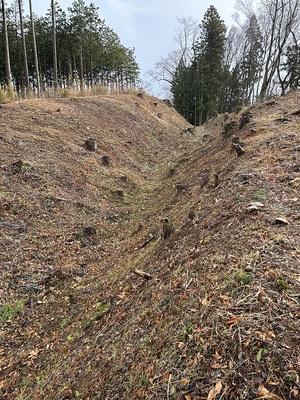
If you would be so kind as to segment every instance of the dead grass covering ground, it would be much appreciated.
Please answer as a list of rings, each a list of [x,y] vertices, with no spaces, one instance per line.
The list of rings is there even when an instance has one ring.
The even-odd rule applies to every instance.
[[[196,130],[195,136],[185,131],[187,123],[162,101],[145,96],[103,96],[91,99],[72,99],[56,101],[27,101],[5,105],[0,109],[1,181],[0,205],[1,215],[1,275],[0,388],[3,399],[253,399],[258,398],[299,399],[300,352],[299,273],[300,239],[300,169],[299,100],[297,92],[283,98],[257,105],[229,117],[229,121],[240,121],[243,112],[251,113],[250,120],[237,132],[246,154],[239,157],[231,149],[231,139],[222,137],[223,115]],[[176,228],[168,242],[160,241],[160,217],[168,215]],[[98,148],[95,153],[87,151],[83,145],[88,136],[97,139]],[[152,275],[148,281],[133,273],[136,268]],[[111,166],[102,165],[102,155],[110,156]],[[253,212],[248,209],[252,202],[262,203]],[[220,184],[214,185],[212,177],[217,172]]]

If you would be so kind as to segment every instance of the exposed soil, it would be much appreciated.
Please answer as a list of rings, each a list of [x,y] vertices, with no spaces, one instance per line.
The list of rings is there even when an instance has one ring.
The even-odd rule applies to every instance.
[[[182,400],[219,399],[300,399],[300,125],[300,99],[298,91],[284,97],[253,106],[228,116],[220,116],[194,131],[168,103],[145,95],[124,95],[48,100],[28,100],[3,105],[0,109],[0,324],[0,398],[16,400],[49,399],[87,399],[91,400],[136,399]],[[161,217],[168,217],[174,225],[171,235],[165,242],[161,237]],[[85,143],[88,138],[97,140],[97,149],[88,150]]]

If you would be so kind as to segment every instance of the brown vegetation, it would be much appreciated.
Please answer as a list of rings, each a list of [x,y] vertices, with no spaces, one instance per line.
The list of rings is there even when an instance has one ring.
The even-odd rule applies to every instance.
[[[241,158],[233,151],[230,135],[222,135],[224,116],[219,116],[191,134],[185,121],[167,103],[145,96],[123,95],[43,101],[29,100],[4,105],[0,110],[1,191],[0,196],[0,244],[1,266],[0,392],[3,399],[99,399],[253,399],[258,398],[299,399],[300,341],[299,287],[300,229],[300,170],[299,101],[297,92],[270,103],[258,104],[228,118],[232,126],[239,126],[238,133],[245,152]],[[174,222],[174,229],[167,241],[161,241],[161,218],[166,215]],[[98,142],[91,152],[84,146],[89,137]],[[238,123],[245,114],[250,118],[242,126]],[[109,165],[104,165],[102,157],[108,157]],[[203,175],[211,178],[202,185]]]

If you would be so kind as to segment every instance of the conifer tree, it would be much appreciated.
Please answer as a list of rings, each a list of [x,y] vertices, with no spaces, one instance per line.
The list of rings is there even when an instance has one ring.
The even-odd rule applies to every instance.
[[[126,91],[135,86],[138,80],[139,68],[134,56],[134,49],[123,46],[117,34],[105,24],[104,20],[100,18],[97,8],[92,2],[88,7],[83,0],[75,0],[65,13],[55,0],[51,0],[49,9],[45,17],[38,17],[32,13],[31,0],[29,0],[30,16],[23,17],[22,10],[23,0],[16,1],[13,6],[7,9],[5,7],[5,0],[1,0],[1,21],[2,33],[0,29],[0,84],[7,84],[9,77],[18,94],[25,88],[36,89],[35,93],[39,93],[39,86],[43,91],[52,88],[67,88],[71,86],[76,89],[80,88],[85,90],[97,85],[101,85],[100,93],[104,89],[112,91]],[[28,65],[29,74],[25,73]]]
[[[223,20],[221,20],[217,10],[214,6],[210,6],[206,12],[203,20],[200,26],[201,30],[200,37],[195,45],[195,57],[194,62],[196,63],[198,75],[196,88],[198,91],[197,95],[199,99],[198,106],[196,107],[199,112],[199,125],[206,121],[208,117],[216,114],[221,111],[221,97],[223,89],[224,65],[223,66],[226,36],[226,27]]]
[[[226,27],[224,23],[220,18],[218,12],[214,6],[210,6],[206,12],[203,20],[200,26],[200,36],[193,47],[194,55],[189,67],[179,63],[176,73],[173,78],[171,90],[173,94],[176,109],[180,112],[192,123],[196,125],[204,123],[209,116],[213,116],[222,110],[222,96],[224,81],[224,58],[226,35]]]

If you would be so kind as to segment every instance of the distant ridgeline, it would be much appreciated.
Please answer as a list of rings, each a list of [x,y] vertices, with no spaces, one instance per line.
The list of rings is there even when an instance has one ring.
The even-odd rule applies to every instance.
[[[0,80],[2,96],[4,92],[9,95],[15,92],[24,96],[29,92],[40,93],[44,91],[52,93],[55,89],[62,91],[62,95],[67,94],[68,90],[83,91],[94,89],[95,93],[108,92],[121,92],[129,90],[137,84],[139,73],[139,68],[135,60],[134,49],[124,47],[116,33],[106,25],[104,20],[100,18],[98,8],[94,4],[86,5],[83,0],[75,0],[65,13],[57,2],[51,1],[51,8],[44,17],[39,17],[33,13],[30,0],[30,16],[23,16],[22,1],[18,0],[19,7],[12,6],[8,8],[2,0],[1,15],[2,28],[0,34],[1,49],[0,54]]]

